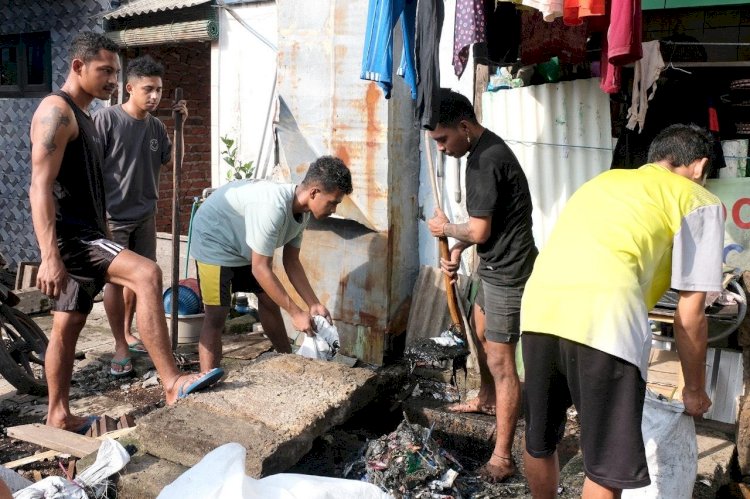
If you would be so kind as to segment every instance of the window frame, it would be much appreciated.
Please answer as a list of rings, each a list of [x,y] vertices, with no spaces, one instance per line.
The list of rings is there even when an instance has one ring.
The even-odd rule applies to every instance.
[[[0,34],[0,45],[14,47],[16,51],[17,79],[16,84],[8,85],[0,85],[0,98],[26,98],[43,97],[50,93],[52,88],[51,47],[50,31],[40,31],[38,32]],[[28,83],[29,70],[28,47],[43,44],[43,55],[42,63],[43,79],[42,83],[32,84]],[[12,37],[17,37],[16,44],[2,42]]]

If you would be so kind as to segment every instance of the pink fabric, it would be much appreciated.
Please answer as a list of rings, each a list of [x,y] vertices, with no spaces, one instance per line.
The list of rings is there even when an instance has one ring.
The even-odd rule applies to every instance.
[[[610,19],[608,32],[602,43],[601,74],[600,88],[605,92],[610,94],[619,92],[621,84],[621,66],[637,61],[642,58],[642,19],[641,0],[612,0],[611,5],[608,5]]]
[[[637,61],[642,57],[642,19],[641,0],[612,0],[610,23],[608,34],[608,53],[609,61],[615,65],[620,66]]]
[[[453,65],[456,76],[460,77],[463,73],[468,60],[469,49],[472,44],[477,43],[481,43],[486,41],[486,21],[483,0],[457,0],[456,4],[454,36]]]

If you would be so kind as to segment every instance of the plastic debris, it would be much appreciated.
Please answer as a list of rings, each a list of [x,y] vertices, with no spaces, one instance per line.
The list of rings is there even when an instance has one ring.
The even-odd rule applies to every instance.
[[[322,316],[317,315],[313,317],[317,334],[313,336],[305,336],[304,341],[296,353],[305,357],[315,359],[325,360],[329,361],[333,359],[340,347],[340,341],[338,332],[336,327],[331,324]]]
[[[398,499],[417,498],[451,498],[458,499],[466,496],[461,493],[456,486],[456,480],[463,469],[455,458],[439,446],[431,437],[431,430],[405,420],[392,432],[368,443],[361,457],[346,468],[345,477],[356,478],[376,485]]]
[[[108,487],[108,478],[122,469],[130,461],[130,455],[124,447],[114,440],[107,438],[101,443],[95,463],[78,475],[73,481],[57,476],[51,476],[20,490],[14,494],[14,499],[88,499],[92,497],[102,497]]]

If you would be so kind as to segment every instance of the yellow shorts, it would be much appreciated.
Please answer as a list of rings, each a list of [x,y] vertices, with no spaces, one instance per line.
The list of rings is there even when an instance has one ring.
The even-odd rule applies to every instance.
[[[229,307],[231,303],[231,297],[234,292],[250,292],[256,294],[264,292],[252,273],[251,266],[229,267],[211,264],[196,262],[198,271],[198,280],[204,305]]]

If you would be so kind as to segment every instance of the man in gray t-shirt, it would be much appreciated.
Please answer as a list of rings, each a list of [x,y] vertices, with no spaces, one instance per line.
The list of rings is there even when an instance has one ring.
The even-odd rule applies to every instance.
[[[199,353],[201,372],[219,367],[222,349],[222,333],[230,306],[231,294],[238,291],[252,292],[258,296],[259,316],[264,331],[279,353],[292,353],[281,314],[280,307],[289,312],[295,329],[313,335],[315,329],[312,316],[319,315],[331,322],[330,313],[313,291],[299,258],[303,232],[312,216],[320,220],[333,214],[344,196],[352,192],[351,174],[342,160],[326,155],[312,162],[301,185],[279,184],[266,180],[237,180],[223,186],[212,193],[194,214],[191,254],[196,261],[205,316],[200,336]],[[283,267],[288,279],[306,306],[306,311],[297,305],[273,272],[273,257],[276,248],[283,248]]]
[[[135,252],[152,260],[156,261],[156,239],[155,218],[158,196],[160,167],[171,160],[172,146],[165,125],[151,113],[158,108],[162,94],[162,78],[165,68],[148,56],[133,59],[128,65],[126,73],[126,89],[130,97],[124,104],[103,109],[94,115],[95,126],[101,137],[104,154],[103,172],[108,220],[112,240]],[[115,376],[125,376],[132,372],[130,353],[146,352],[140,339],[132,335],[131,328],[135,310],[135,294],[129,289],[109,283],[105,288],[104,303],[115,341],[115,354],[111,362],[110,373]],[[172,108],[187,118],[186,101],[181,101]]]

